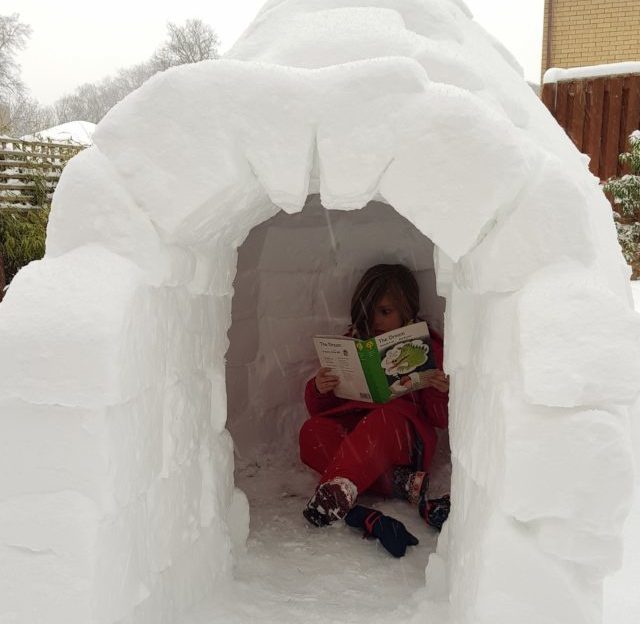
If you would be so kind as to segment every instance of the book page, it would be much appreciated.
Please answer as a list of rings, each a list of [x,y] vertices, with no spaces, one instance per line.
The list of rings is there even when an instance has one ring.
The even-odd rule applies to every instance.
[[[425,383],[420,381],[420,373],[436,367],[435,359],[431,350],[430,336],[426,322],[419,322],[384,334],[376,338],[382,368],[392,395],[397,396],[424,387]]]
[[[321,366],[329,368],[339,377],[340,383],[334,391],[335,395],[341,398],[371,402],[372,400],[358,354],[355,341],[350,338],[344,338],[332,336],[315,336],[314,342]]]

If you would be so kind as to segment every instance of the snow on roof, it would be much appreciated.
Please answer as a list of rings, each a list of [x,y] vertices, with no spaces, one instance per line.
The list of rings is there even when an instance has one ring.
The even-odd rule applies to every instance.
[[[84,145],[93,145],[92,137],[97,124],[85,121],[72,121],[55,126],[32,134],[21,137],[24,140],[49,140],[53,142],[66,142]]]
[[[561,68],[550,68],[544,73],[543,83],[546,84],[578,79],[627,74],[640,73],[640,61],[634,62],[626,62],[579,67],[565,69]]]

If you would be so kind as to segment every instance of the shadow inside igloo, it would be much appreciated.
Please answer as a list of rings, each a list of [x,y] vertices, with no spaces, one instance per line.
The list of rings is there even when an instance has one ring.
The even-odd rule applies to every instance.
[[[264,602],[247,616],[279,617],[277,594],[293,594],[288,618],[312,600],[316,618],[336,617],[335,602],[326,599],[341,586],[361,603],[356,620],[399,605],[424,585],[424,570],[430,553],[436,549],[437,533],[425,524],[408,502],[364,495],[358,501],[398,518],[420,539],[420,546],[411,549],[403,560],[394,561],[378,543],[359,539],[359,533],[342,523],[323,530],[307,524],[301,513],[318,480],[318,475],[299,461],[298,432],[308,415],[303,400],[305,382],[314,375],[319,365],[311,337],[315,334],[343,334],[349,324],[349,301],[355,285],[368,267],[380,263],[403,263],[414,272],[420,287],[420,314],[439,334],[443,332],[445,300],[437,295],[432,242],[387,204],[372,201],[362,209],[348,212],[325,210],[318,195],[311,195],[301,213],[291,215],[281,212],[253,229],[239,248],[226,365],[228,414],[227,426],[233,437],[235,452],[235,483],[249,497],[251,526],[247,552],[236,558],[235,579],[258,586]],[[441,431],[432,467],[430,493],[435,496],[450,491],[450,462],[448,433]],[[402,572],[390,601],[371,590],[395,577],[389,565],[401,566]],[[379,578],[373,582],[372,571],[378,569]]]

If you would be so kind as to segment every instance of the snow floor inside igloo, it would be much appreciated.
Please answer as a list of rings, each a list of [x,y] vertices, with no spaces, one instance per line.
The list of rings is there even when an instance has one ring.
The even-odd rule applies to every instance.
[[[435,550],[438,534],[420,519],[414,506],[402,500],[365,496],[358,499],[361,504],[374,507],[400,520],[420,541],[419,545],[409,548],[404,558],[396,559],[387,553],[377,540],[361,538],[361,532],[348,526],[343,522],[321,529],[308,525],[301,512],[317,482],[317,475],[297,462],[274,456],[267,456],[257,461],[236,467],[236,484],[247,494],[250,504],[250,533],[245,551],[236,555],[233,581],[220,586],[217,592],[191,612],[182,624],[235,624],[330,623],[351,624],[407,622],[425,606],[425,569],[430,553]],[[443,439],[438,456],[439,468],[434,467],[433,490],[447,491],[450,476],[445,451],[447,444]]]

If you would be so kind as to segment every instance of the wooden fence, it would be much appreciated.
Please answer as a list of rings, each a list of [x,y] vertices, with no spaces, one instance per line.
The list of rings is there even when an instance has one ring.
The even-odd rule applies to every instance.
[[[628,150],[628,136],[635,130],[640,129],[640,74],[632,74],[580,79],[544,84],[542,94],[542,100],[558,122],[566,131],[580,151],[591,156],[590,168],[593,174],[605,181],[612,177],[625,173],[617,158],[620,153]]]
[[[0,210],[30,210],[48,206],[65,164],[74,156],[84,148],[78,145],[57,143],[18,140],[0,136]]]

